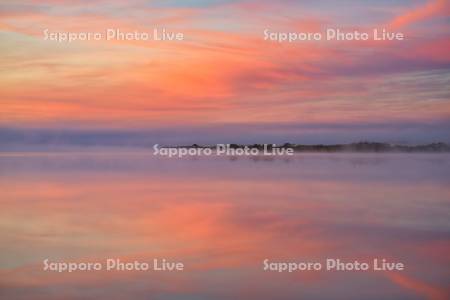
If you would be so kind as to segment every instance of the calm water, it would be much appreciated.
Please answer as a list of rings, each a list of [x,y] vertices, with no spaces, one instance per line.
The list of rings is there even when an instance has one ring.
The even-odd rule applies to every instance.
[[[0,299],[449,299],[450,276],[450,156],[446,154],[303,154],[289,159],[212,158],[180,159],[157,158],[142,152],[20,154],[0,154]],[[283,273],[263,271],[263,260],[280,261],[325,261],[327,257],[371,262],[373,258],[384,258],[405,263],[406,270],[395,272],[343,272],[311,271]],[[106,271],[62,273],[43,271],[43,261],[46,257],[53,261],[103,261],[107,258],[119,258],[125,261],[152,261],[154,257],[184,262],[185,272]]]

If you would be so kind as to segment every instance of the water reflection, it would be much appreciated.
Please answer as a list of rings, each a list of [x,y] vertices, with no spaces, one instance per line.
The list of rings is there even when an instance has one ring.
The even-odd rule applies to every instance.
[[[424,299],[447,299],[449,295],[448,282],[450,275],[450,156],[417,154],[308,154],[286,159],[214,158],[182,159],[155,158],[145,153],[103,153],[32,154],[0,155],[0,250],[0,294],[6,299],[243,299]],[[375,256],[404,262],[407,268],[405,272],[387,273],[317,272],[275,273],[262,271],[262,261],[266,258],[276,261],[322,261],[327,258],[370,260]],[[129,272],[99,272],[51,273],[42,271],[43,259],[79,261],[103,260],[109,257],[133,260],[151,261],[155,257],[184,261],[187,270],[181,273]]]

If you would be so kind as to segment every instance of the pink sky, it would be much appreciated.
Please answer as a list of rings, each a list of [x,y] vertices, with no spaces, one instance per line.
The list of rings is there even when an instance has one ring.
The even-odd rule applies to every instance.
[[[5,128],[26,127],[65,128],[180,128],[193,127],[301,124],[311,125],[340,124],[418,123],[423,124],[446,122],[450,119],[449,88],[450,51],[449,0],[415,1],[365,1],[348,1],[341,6],[332,1],[319,1],[309,5],[306,1],[139,1],[94,1],[88,6],[82,1],[28,1],[3,1],[0,7],[1,72],[0,87],[0,126]],[[264,40],[263,30],[293,32],[322,32],[327,28],[341,28],[348,31],[370,32],[376,28],[405,33],[405,41],[330,41],[283,43]],[[118,28],[123,31],[152,31],[155,27],[185,34],[185,41],[80,41],[69,43],[45,41],[43,31],[47,29],[52,32],[102,32],[108,28]]]

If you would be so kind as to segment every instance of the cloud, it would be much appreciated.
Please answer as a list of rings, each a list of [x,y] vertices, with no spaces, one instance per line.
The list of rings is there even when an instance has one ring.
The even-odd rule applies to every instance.
[[[127,2],[119,1],[95,3],[87,9],[77,1],[57,2],[30,2],[18,6],[8,3],[3,5],[1,57],[0,62],[4,71],[0,72],[1,126],[58,126],[84,123],[86,127],[122,126],[127,127],[164,126],[170,123],[177,124],[252,123],[275,122],[375,122],[381,118],[391,121],[416,118],[420,120],[447,118],[450,110],[445,94],[450,66],[450,58],[446,50],[449,45],[445,30],[434,32],[435,26],[428,24],[419,24],[420,30],[408,30],[408,40],[401,42],[380,42],[306,43],[282,44],[263,40],[263,30],[269,27],[275,30],[315,31],[340,24],[340,19],[319,4],[293,3],[274,4],[268,1],[239,1],[228,3],[203,1],[191,3],[186,7],[175,1],[163,6],[141,1]],[[177,43],[130,41],[73,43],[68,45],[42,41],[42,30],[46,28],[62,31],[96,31],[111,27],[131,31],[135,30],[146,31],[156,26],[166,26],[171,30],[184,32],[187,40]],[[344,28],[367,31],[375,25],[371,22],[355,22],[350,18]],[[385,2],[369,5],[369,11],[389,11],[392,6]],[[399,78],[411,78],[415,84],[401,84]],[[429,79],[418,74],[438,74]],[[276,9],[281,12],[275,16],[270,12]],[[359,13],[363,10],[358,5],[355,10]],[[323,2],[331,9],[333,3]],[[426,85],[432,85],[434,89],[426,89]]]
[[[450,2],[447,0],[428,0],[426,4],[413,9],[411,9],[402,14],[398,16],[392,21],[390,25],[394,28],[401,27],[405,27],[424,20],[439,16],[447,17],[450,16]]]
[[[432,285],[412,278],[406,275],[403,275],[399,273],[389,273],[385,275],[395,283],[402,287],[424,296],[429,300],[441,300],[448,299],[449,294],[447,290]]]

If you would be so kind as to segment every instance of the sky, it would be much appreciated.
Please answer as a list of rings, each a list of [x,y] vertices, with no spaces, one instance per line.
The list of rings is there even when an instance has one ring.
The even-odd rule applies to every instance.
[[[120,144],[124,137],[154,143],[211,143],[230,142],[249,143],[260,142],[334,143],[367,140],[404,143],[450,142],[450,4],[449,0],[313,1],[222,0],[156,1],[93,0],[88,2],[79,0],[27,0],[17,1],[3,0],[0,4],[0,139],[4,143],[37,136],[77,143],[86,139],[114,139]],[[274,32],[322,32],[328,28],[338,28],[348,31],[370,32],[375,28],[404,33],[405,41],[309,41],[286,43],[264,40],[264,29]],[[53,32],[104,32],[108,27],[122,30],[152,32],[154,28],[183,33],[184,41],[80,41],[61,43],[44,39],[44,29]]]

